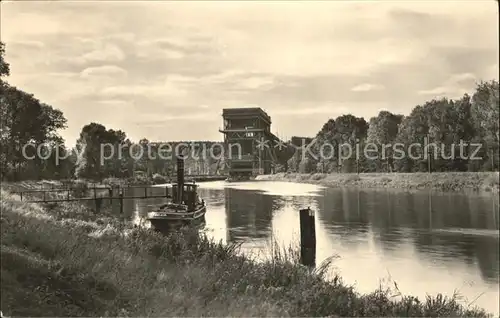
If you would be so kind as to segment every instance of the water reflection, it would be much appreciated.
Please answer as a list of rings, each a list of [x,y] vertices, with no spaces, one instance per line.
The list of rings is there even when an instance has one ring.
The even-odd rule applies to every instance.
[[[258,192],[250,192],[243,190],[225,188],[224,192],[226,200],[225,208],[226,212],[226,225],[228,229],[228,235],[227,239],[230,243],[249,239],[267,239],[272,231],[271,223],[274,210],[279,210],[280,206],[276,197],[264,195]]]
[[[484,293],[475,303],[498,314],[499,254],[499,211],[498,196],[467,195],[456,193],[432,193],[425,191],[412,193],[386,190],[379,191],[358,189],[324,188],[314,186],[288,183],[256,182],[238,183],[212,182],[201,185],[200,194],[207,202],[206,226],[215,239],[227,242],[242,242],[245,249],[262,251],[271,239],[287,244],[299,242],[299,210],[308,206],[316,211],[317,263],[337,253],[340,257],[335,263],[338,271],[347,282],[354,283],[361,292],[371,291],[379,286],[380,278],[390,277],[397,281],[402,292],[423,297],[427,293],[435,294],[439,292],[451,295],[457,287],[462,295],[471,300]],[[147,204],[157,203],[163,199],[152,199],[147,202],[126,203],[126,212],[129,217],[145,215]]]

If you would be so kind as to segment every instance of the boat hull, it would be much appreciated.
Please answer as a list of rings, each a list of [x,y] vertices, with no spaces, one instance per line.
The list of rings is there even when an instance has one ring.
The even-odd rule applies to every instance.
[[[152,225],[153,229],[160,230],[165,230],[169,229],[174,226],[193,225],[201,224],[205,222],[206,205],[201,205],[193,211],[189,212],[182,211],[178,212],[172,211],[164,211],[152,212],[148,213],[147,219]]]

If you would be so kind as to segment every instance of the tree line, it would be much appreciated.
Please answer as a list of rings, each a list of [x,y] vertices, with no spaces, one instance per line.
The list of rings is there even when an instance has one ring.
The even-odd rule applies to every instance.
[[[173,161],[160,156],[160,144],[150,143],[146,138],[133,143],[123,130],[108,129],[100,123],[89,123],[83,127],[74,148],[67,147],[58,132],[67,127],[67,120],[61,111],[39,100],[33,95],[7,83],[3,78],[10,76],[10,66],[5,60],[5,45],[0,42],[0,102],[1,108],[0,149],[1,180],[45,179],[60,179],[81,178],[99,180],[112,177],[119,178],[132,178],[140,175],[151,177],[156,174],[165,176],[172,175],[176,169]],[[459,158],[448,159],[432,157],[432,171],[487,171],[498,170],[499,164],[499,82],[494,80],[479,83],[471,96],[466,94],[458,100],[446,99],[433,100],[417,106],[406,116],[383,111],[369,121],[352,115],[344,115],[327,121],[314,138],[315,142],[310,149],[311,153],[319,153],[324,144],[338,145],[348,143],[355,148],[369,143],[379,145],[399,143],[408,146],[413,143],[422,143],[425,137],[440,145],[449,146],[461,142],[482,144],[477,156],[482,160],[470,160]],[[355,158],[344,158],[342,150],[333,147],[327,157],[317,158],[298,149],[282,168],[284,170],[302,172],[404,172],[427,171],[429,167],[427,160],[407,158],[393,159],[391,149],[387,149],[385,158],[371,159],[362,156]],[[213,174],[225,170],[224,160],[213,156],[222,148],[213,146],[221,142],[209,141],[195,142],[201,148],[194,150],[195,158],[187,158],[186,167],[193,174]],[[101,144],[113,145],[101,153]],[[36,154],[37,147],[41,150],[42,158]],[[138,156],[138,151],[149,155]],[[173,148],[177,143],[169,143]],[[196,157],[206,159],[197,161]],[[206,151],[215,151],[212,155]],[[296,141],[296,136],[289,143]]]
[[[317,134],[310,149],[299,149],[288,162],[288,171],[305,173],[316,172],[345,172],[392,172],[499,171],[499,81],[492,80],[478,83],[472,95],[466,94],[457,100],[445,98],[431,100],[415,107],[408,116],[382,111],[368,122],[363,118],[347,115],[328,120]],[[394,152],[395,144],[405,151],[405,155],[396,156]],[[361,150],[355,155],[346,154],[350,148],[355,152],[356,146]],[[423,147],[410,147],[417,144]],[[324,147],[328,144],[334,147]]]

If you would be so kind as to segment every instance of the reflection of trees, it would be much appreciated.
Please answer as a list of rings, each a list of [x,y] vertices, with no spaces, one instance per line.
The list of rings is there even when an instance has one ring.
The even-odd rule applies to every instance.
[[[350,189],[343,189],[331,188],[326,190],[323,197],[316,197],[319,215],[320,219],[327,224],[334,224],[343,225],[354,228],[359,227],[366,227],[369,223],[367,216],[365,202],[364,197],[365,193]]]
[[[232,242],[248,238],[253,238],[264,239],[270,236],[271,232],[271,223],[274,210],[282,209],[284,203],[275,196],[265,195],[260,192],[227,188],[224,191],[226,199],[226,213],[227,227],[229,230],[227,241]]]
[[[370,208],[369,218],[376,245],[378,245],[385,251],[393,251],[395,246],[400,245],[405,237],[405,233],[403,230],[412,220],[407,208],[407,201],[404,196],[399,197],[400,193],[395,193],[391,191],[368,191],[369,195],[367,195]]]
[[[484,278],[490,280],[498,280],[499,267],[498,252],[499,242],[498,237],[472,234],[467,232],[480,229],[499,230],[499,222],[498,199],[471,196],[455,193],[439,193],[419,192],[415,193],[331,188],[324,191],[324,196],[314,198],[318,209],[318,216],[329,232],[349,244],[358,241],[359,234],[370,227],[374,235],[374,243],[386,250],[392,250],[404,240],[412,238],[417,251],[423,258],[438,258],[469,263],[476,263]]]
[[[479,234],[470,233],[470,231],[483,230],[498,230],[498,206],[487,198],[443,193],[439,194],[427,195],[427,226],[414,232],[414,242],[417,252],[426,258],[438,253],[442,258],[446,258],[451,261],[459,259],[471,264],[471,260],[476,259],[480,272],[484,279],[498,281],[499,266],[498,253],[499,244],[498,237],[486,236]],[[424,212],[417,209],[413,210],[423,218]]]
[[[361,243],[357,238],[361,235],[365,235],[368,231],[369,227],[369,223],[366,206],[365,193],[352,189],[346,189],[330,188],[325,190],[324,196],[315,198],[318,211],[318,218],[320,222],[324,224],[325,230],[336,236],[336,238],[341,240],[342,244],[349,245],[353,248]]]

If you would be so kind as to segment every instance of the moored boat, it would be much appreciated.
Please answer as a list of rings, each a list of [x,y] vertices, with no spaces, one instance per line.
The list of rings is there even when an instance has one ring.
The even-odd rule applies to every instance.
[[[172,191],[171,202],[164,204],[158,206],[148,213],[147,219],[151,224],[154,229],[159,230],[168,229],[173,226],[178,225],[189,225],[202,223],[205,219],[206,207],[206,202],[198,197],[197,189],[198,185],[193,182],[192,184],[184,184],[184,161],[182,158],[178,158],[177,163],[177,183],[172,184]]]

